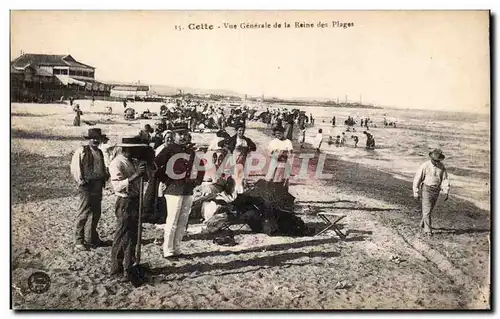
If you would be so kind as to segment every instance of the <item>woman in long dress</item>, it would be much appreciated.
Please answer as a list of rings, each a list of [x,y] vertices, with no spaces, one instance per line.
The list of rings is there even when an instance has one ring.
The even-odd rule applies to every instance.
[[[80,126],[80,118],[83,113],[80,109],[78,103],[73,110],[75,113],[75,117],[73,123],[74,126]]]

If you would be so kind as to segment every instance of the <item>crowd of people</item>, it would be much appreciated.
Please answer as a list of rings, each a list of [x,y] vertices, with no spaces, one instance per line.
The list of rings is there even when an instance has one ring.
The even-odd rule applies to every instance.
[[[188,103],[184,102],[162,106],[160,113],[162,118],[153,128],[149,123],[135,136],[123,137],[112,151],[102,147],[109,139],[99,128],[90,128],[86,137],[88,144],[76,150],[71,160],[71,173],[78,186],[79,204],[74,233],[75,247],[79,250],[86,250],[104,245],[96,229],[101,213],[102,194],[106,182],[110,183],[116,196],[115,211],[117,222],[112,246],[110,271],[113,276],[126,276],[134,262],[137,239],[139,200],[141,186],[146,182],[154,195],[165,199],[167,212],[164,224],[163,258],[177,258],[182,256],[180,244],[186,230],[189,216],[192,209],[195,189],[206,182],[216,185],[228,185],[228,176],[219,174],[218,170],[230,156],[234,159],[234,167],[229,177],[233,186],[219,188],[214,197],[202,205],[204,219],[211,218],[221,205],[233,201],[246,190],[245,164],[250,153],[257,151],[257,145],[245,135],[247,120],[261,121],[271,127],[274,136],[265,153],[277,163],[265,176],[268,181],[282,183],[287,190],[291,169],[288,159],[294,151],[292,140],[296,138],[292,129],[297,125],[300,132],[298,137],[302,149],[304,145],[307,127],[314,124],[313,116],[297,109],[290,110],[283,108],[268,109],[259,114],[245,107],[231,110],[227,118],[223,109],[207,103]],[[422,191],[423,218],[422,225],[426,233],[430,233],[430,214],[434,206],[441,187],[448,194],[449,186],[445,169],[441,162],[445,157],[437,150],[429,154],[432,160],[421,167],[415,178],[414,187],[415,198]],[[201,128],[215,128],[214,139],[204,149],[193,143],[191,133]],[[346,147],[348,136],[343,132],[334,139],[331,135],[328,140],[329,146]],[[375,138],[367,131],[371,119],[361,120],[367,129],[363,132],[366,136],[366,148],[373,150],[375,146]],[[320,127],[311,145],[319,153],[324,139],[323,131]],[[74,109],[76,114],[75,125],[79,125],[81,112],[77,104]],[[348,128],[357,123],[351,116],[344,122]],[[356,135],[350,135],[356,149],[359,140]],[[230,125],[236,132],[232,136],[225,130]],[[193,171],[193,167],[203,167],[207,168]],[[331,124],[337,123],[334,116]],[[168,164],[174,159],[173,165]]]

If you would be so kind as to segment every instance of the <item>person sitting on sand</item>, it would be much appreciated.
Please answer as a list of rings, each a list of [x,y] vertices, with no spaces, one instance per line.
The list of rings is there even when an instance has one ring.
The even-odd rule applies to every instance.
[[[416,173],[413,183],[413,193],[415,199],[419,199],[419,194],[421,191],[422,219],[420,225],[426,235],[432,235],[431,218],[431,214],[437,202],[440,192],[445,194],[444,200],[447,201],[449,196],[450,185],[446,169],[442,161],[445,157],[440,149],[435,149],[429,153],[430,160],[429,160],[422,164]]]
[[[330,147],[333,143],[334,145],[334,141],[332,136],[329,136],[328,142],[327,142]]]
[[[98,147],[106,137],[99,128],[90,128],[85,138],[90,142],[86,145],[77,149],[72,157],[70,169],[72,175],[78,186],[79,204],[76,220],[75,233],[75,245],[78,250],[88,250],[89,246],[93,248],[104,245],[97,231],[97,227],[101,214],[102,190],[108,177],[103,152]]]
[[[340,136],[338,135],[337,134],[335,143],[336,147],[339,147],[340,145]]]
[[[106,106],[105,110],[107,114],[112,114],[113,113],[112,108],[112,107],[108,105],[109,106]]]
[[[363,131],[363,135],[364,133],[367,137],[366,145],[366,149],[368,149],[373,150],[375,147],[375,140],[372,134],[369,133],[365,131]]]
[[[320,148],[323,140],[323,133],[322,129],[319,129],[317,134],[313,142],[313,145],[316,150],[316,152],[320,152]]]
[[[354,147],[357,148],[357,145],[359,141],[359,139],[356,135],[352,135],[351,137],[354,141]]]
[[[73,122],[73,126],[80,126],[81,122],[81,118],[80,118],[83,113],[80,109],[80,108],[79,104],[76,104],[75,108],[73,110],[75,113],[75,117]]]
[[[116,227],[111,252],[111,268],[110,272],[111,276],[118,277],[128,274],[135,261],[135,252],[137,241],[139,200],[140,192],[140,184],[143,178],[146,178],[146,163],[140,162],[137,158],[139,152],[149,147],[143,140],[137,137],[124,137],[118,146],[122,149],[121,154],[117,155],[111,162],[109,168],[111,184],[117,199],[115,205]]]

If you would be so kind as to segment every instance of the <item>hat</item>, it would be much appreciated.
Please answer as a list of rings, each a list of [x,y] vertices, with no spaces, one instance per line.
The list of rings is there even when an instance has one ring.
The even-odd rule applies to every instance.
[[[444,156],[441,149],[435,149],[429,153],[430,158],[437,161],[441,161],[445,159],[445,154]]]
[[[226,138],[230,136],[225,130],[220,130],[216,132],[216,136],[219,137],[226,137]]]
[[[106,135],[102,134],[102,132],[100,128],[92,128],[88,130],[88,135],[83,137],[86,139],[96,139],[100,140],[108,138],[107,137]]]
[[[285,130],[284,127],[280,126],[277,126],[273,128],[273,132],[279,132],[284,133]]]
[[[188,124],[186,123],[182,123],[183,122],[179,123],[174,123],[173,128],[172,126],[172,131],[176,132],[181,131],[187,131],[188,129]]]
[[[143,140],[139,137],[134,136],[136,137],[123,137],[121,143],[117,144],[117,146],[122,147],[149,147],[149,145],[145,144]]]
[[[171,130],[165,130],[162,134],[162,135],[164,139],[167,134],[171,134],[174,132]]]

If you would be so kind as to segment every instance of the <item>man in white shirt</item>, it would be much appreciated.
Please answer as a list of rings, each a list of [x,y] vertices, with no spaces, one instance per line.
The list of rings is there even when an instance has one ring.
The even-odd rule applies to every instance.
[[[284,129],[281,127],[275,127],[273,131],[274,131],[275,139],[271,140],[268,146],[268,150],[270,154],[271,158],[270,172],[270,180],[276,182],[280,182],[284,179],[283,183],[287,186],[291,173],[291,168],[288,162],[288,158],[293,151],[293,145],[290,140],[285,138],[284,133]],[[279,172],[283,171],[283,177],[279,177]]]
[[[430,160],[422,164],[414,177],[413,188],[414,198],[419,200],[419,193],[421,190],[422,210],[422,219],[420,225],[423,229],[426,235],[432,235],[431,218],[431,213],[438,199],[441,190],[445,195],[445,201],[448,200],[450,186],[447,172],[445,166],[440,162],[445,159],[445,157],[440,149],[435,149],[429,153]]]
[[[111,253],[111,276],[119,276],[127,274],[134,262],[135,256],[135,250],[137,242],[139,201],[141,177],[146,173],[146,164],[137,160],[138,149],[142,148],[145,149],[149,146],[141,139],[136,137],[122,138],[122,143],[117,145],[122,148],[122,153],[116,156],[111,162],[109,168],[111,183],[117,198],[115,206],[115,213],[117,221]]]

